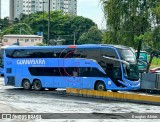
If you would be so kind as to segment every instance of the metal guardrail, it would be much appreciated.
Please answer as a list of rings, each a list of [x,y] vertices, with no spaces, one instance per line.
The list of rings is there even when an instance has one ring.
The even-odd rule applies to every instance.
[[[141,76],[141,83],[140,88],[143,89],[159,90],[160,90],[160,74],[147,73],[143,73],[139,76]]]

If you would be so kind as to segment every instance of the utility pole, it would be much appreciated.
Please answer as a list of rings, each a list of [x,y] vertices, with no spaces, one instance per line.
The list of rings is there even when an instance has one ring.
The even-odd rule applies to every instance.
[[[48,45],[50,42],[50,0],[49,0],[48,5]]]
[[[43,2],[45,1],[41,2],[39,2],[43,4],[43,23],[42,28],[43,34],[44,36],[44,4],[48,2]]]
[[[74,31],[74,46],[76,42],[76,33]]]

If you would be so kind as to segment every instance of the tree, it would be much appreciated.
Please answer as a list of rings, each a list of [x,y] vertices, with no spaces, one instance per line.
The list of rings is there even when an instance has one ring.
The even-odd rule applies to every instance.
[[[7,17],[3,18],[5,19],[0,19],[0,30],[3,31],[3,29],[9,26],[10,25],[9,22],[9,18]]]
[[[148,48],[149,46],[150,58],[151,56],[149,63],[151,63],[153,58],[159,50],[160,48],[160,37],[159,39],[160,31],[159,32],[160,24],[160,15],[159,13],[160,9],[160,5],[159,0],[101,0],[104,8],[104,11],[106,19],[107,27],[107,31],[104,35],[103,39],[103,43],[107,43],[109,42],[115,44],[121,44],[129,46],[134,46],[132,47],[137,48],[138,43],[141,39],[143,40],[143,44],[147,45]]]
[[[113,43],[116,44],[124,44],[129,46],[136,45],[135,38],[135,36],[139,36],[147,31],[150,31],[151,29],[152,20],[151,17],[152,13],[151,9],[153,8],[152,4],[152,0],[147,0],[149,1],[143,0],[122,0],[124,1],[118,0],[101,0],[104,7],[104,9],[106,20],[108,32],[107,33],[112,40]]]
[[[29,25],[28,25],[24,23],[19,23],[17,24],[12,25],[8,28],[4,28],[6,29],[2,32],[3,35],[10,34],[33,34],[33,32]]]
[[[83,33],[80,37],[78,41],[78,44],[100,44],[102,39],[102,33],[96,26],[92,26],[88,31],[88,32]]]
[[[65,40],[64,44],[73,44],[74,38],[75,36],[76,41],[78,41],[80,36],[84,33],[89,31],[88,30],[93,26],[97,26],[93,21],[87,18],[81,17],[83,16],[77,16],[64,14],[62,11],[51,11],[50,28],[50,40],[49,44],[53,44],[54,43],[50,41],[60,39]],[[46,12],[35,12],[37,13],[32,13],[28,15],[22,14],[21,13],[20,18],[15,18],[14,22],[13,20],[13,25],[8,27],[8,29],[3,30],[4,34],[10,33],[15,34],[23,33],[22,34],[28,33],[37,34],[37,32],[41,31],[41,32],[43,31],[44,40],[47,40],[48,34],[48,13]],[[24,28],[22,28],[23,25],[19,23],[26,23],[24,24],[28,25],[27,27],[24,25]],[[77,42],[76,43],[77,45]]]
[[[64,15],[62,11],[52,11],[51,14],[50,29],[51,27],[50,33],[50,37],[52,40],[56,40],[59,38],[66,40],[65,43],[66,44],[73,44],[74,37],[74,33],[76,33],[76,40],[80,39],[79,38],[83,33],[88,31],[91,27],[92,26],[96,26],[96,24],[91,20],[90,19],[79,16],[69,15]],[[41,30],[43,30],[44,35],[44,39],[47,40],[48,28],[48,13],[44,12],[45,13],[39,12],[35,13],[33,13],[28,16],[25,18],[23,20],[24,23],[29,23],[30,27],[32,28],[35,33]],[[43,17],[44,15],[44,19]]]

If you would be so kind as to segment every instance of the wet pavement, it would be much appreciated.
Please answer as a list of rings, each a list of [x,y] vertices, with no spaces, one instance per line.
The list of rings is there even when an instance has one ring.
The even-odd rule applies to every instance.
[[[119,113],[160,113],[160,106],[149,105],[143,104],[138,104],[123,102],[104,100],[102,100],[90,98],[85,98],[67,95],[65,92],[65,90],[59,89],[55,91],[47,91],[49,90],[41,91],[36,91],[32,90],[28,91],[21,88],[17,88],[10,86],[4,86],[3,79],[3,77],[0,77],[0,113],[93,113],[104,113],[113,114],[109,117],[113,117],[114,114]],[[125,115],[122,117],[125,118]],[[35,120],[33,121],[37,121],[39,120]],[[101,121],[103,122],[103,120],[99,120]]]

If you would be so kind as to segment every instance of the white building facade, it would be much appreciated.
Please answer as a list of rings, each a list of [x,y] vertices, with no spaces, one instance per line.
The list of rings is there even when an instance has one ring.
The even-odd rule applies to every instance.
[[[49,4],[49,0],[10,0],[10,20],[14,20],[14,18],[19,18],[19,17],[21,13],[28,14],[33,13],[39,11],[43,11],[43,10],[47,12],[48,12]],[[50,9],[51,11],[56,10],[61,10],[66,14],[70,14],[77,15],[77,0],[50,0]]]
[[[2,40],[0,44],[1,46],[12,45],[16,45],[14,44],[21,46],[35,46],[40,43],[43,43],[43,36],[31,35],[4,35]]]

